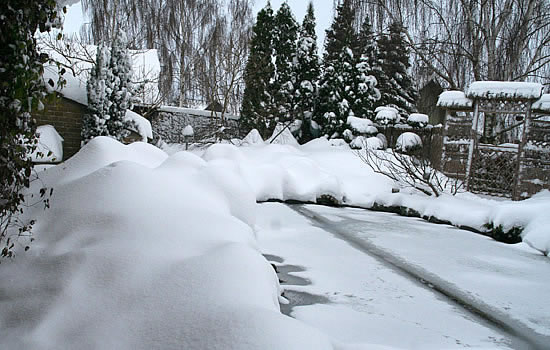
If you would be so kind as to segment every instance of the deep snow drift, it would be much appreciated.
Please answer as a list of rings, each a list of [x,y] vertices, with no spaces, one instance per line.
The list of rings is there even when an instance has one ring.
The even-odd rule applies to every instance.
[[[29,252],[19,254],[13,262],[6,261],[0,265],[1,290],[0,307],[0,348],[29,349],[285,349],[331,349],[331,344],[322,334],[280,313],[278,301],[279,288],[275,272],[258,251],[251,226],[254,222],[255,198],[243,182],[236,162],[226,159],[207,162],[189,153],[179,153],[170,157],[155,147],[142,143],[125,146],[104,136],[93,140],[71,159],[39,174],[45,185],[55,188],[51,209],[44,211],[40,208],[28,213],[39,219],[35,229],[36,239]]]

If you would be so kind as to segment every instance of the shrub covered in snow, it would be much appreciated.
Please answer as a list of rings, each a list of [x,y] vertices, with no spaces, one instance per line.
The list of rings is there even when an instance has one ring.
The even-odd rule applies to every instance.
[[[347,124],[355,134],[360,135],[370,135],[378,133],[378,131],[371,120],[364,118],[360,118],[353,116],[349,116],[347,119]]]
[[[32,153],[31,157],[34,162],[49,162],[53,163],[62,161],[63,157],[63,139],[52,125],[43,125],[38,127],[36,131],[38,139],[37,149]]]
[[[402,152],[412,152],[421,148],[422,146],[422,141],[420,137],[416,134],[412,132],[405,132],[400,135],[397,139],[395,149]]]
[[[419,113],[413,113],[408,116],[407,123],[413,127],[422,128],[426,127],[429,123],[429,119],[428,115]]]
[[[395,108],[387,106],[376,107],[375,112],[376,114],[375,121],[380,124],[383,125],[398,124],[401,119],[399,115],[399,112]]]

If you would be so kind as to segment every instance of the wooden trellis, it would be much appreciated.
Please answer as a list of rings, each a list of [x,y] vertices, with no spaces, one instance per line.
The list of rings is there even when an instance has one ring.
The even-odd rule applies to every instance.
[[[542,86],[533,83],[485,82],[478,82],[471,85],[468,94],[456,91],[442,93],[437,105],[446,109],[446,119],[443,138],[442,171],[448,176],[457,177],[465,181],[467,189],[472,192],[510,198],[516,200],[525,199],[545,188],[550,189],[550,121],[544,121],[550,114],[550,95],[542,95]],[[497,134],[491,133],[497,123],[502,126],[504,118],[513,125],[502,128],[513,137],[502,142],[504,132]]]

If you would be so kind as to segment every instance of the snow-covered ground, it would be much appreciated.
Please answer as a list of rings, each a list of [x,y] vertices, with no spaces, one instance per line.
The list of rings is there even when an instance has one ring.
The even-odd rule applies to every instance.
[[[195,152],[177,152],[171,155],[151,145],[140,143],[125,146],[104,136],[91,141],[69,160],[40,172],[30,191],[37,193],[42,186],[54,188],[50,209],[32,208],[26,211],[27,216],[38,219],[34,229],[36,239],[28,252],[19,252],[16,259],[0,263],[0,348],[35,349],[83,348],[150,349],[324,349],[339,348],[351,338],[341,338],[319,324],[320,331],[280,313],[278,299],[280,291],[275,272],[263,257],[257,239],[266,216],[257,215],[257,202],[269,199],[315,201],[322,196],[331,196],[340,202],[368,207],[374,203],[407,205],[424,214],[435,213],[439,218],[475,227],[491,222],[506,226],[520,225],[525,227],[525,238],[536,237],[531,243],[541,249],[550,244],[549,222],[550,194],[546,192],[519,203],[486,199],[471,195],[447,196],[436,199],[408,191],[392,194],[393,183],[383,176],[374,174],[345,143],[317,139],[303,146],[252,142],[245,148],[221,143]],[[417,348],[448,346],[451,339],[479,346],[498,346],[499,333],[484,325],[474,331],[476,322],[466,321],[452,313],[454,309],[409,281],[401,286],[390,272],[384,274],[395,291],[394,297],[381,298],[389,314],[397,315],[400,311],[391,304],[412,295],[429,314],[419,312],[418,318],[403,304],[403,310],[411,314],[398,320],[380,319],[380,324],[394,324],[401,330],[405,323],[425,320],[425,327],[390,336],[409,338],[417,331],[425,335]],[[522,283],[521,273],[534,269],[542,274],[546,271],[530,263],[549,264],[549,260],[535,250],[518,245],[509,247],[504,259],[494,260],[489,252],[489,263],[506,271],[517,260],[517,268],[509,280],[513,288]],[[538,306],[545,311],[545,299],[520,298],[511,305],[514,318],[543,335],[548,329],[548,320],[531,312]],[[379,239],[382,248],[395,251],[419,265],[438,263],[429,256],[429,239],[404,247],[398,237],[385,241],[384,236]],[[490,287],[501,288],[502,276],[496,269],[485,271],[486,282],[476,284],[472,297],[477,300],[485,298]],[[342,275],[322,286],[327,290],[341,283],[359,294],[360,276],[341,270]],[[438,247],[452,256],[448,262],[457,265],[460,254],[442,249],[461,240],[451,234],[441,237]],[[456,332],[441,331],[436,324],[448,321],[457,328]],[[357,339],[361,343],[376,344],[384,334],[379,326],[379,337]],[[365,281],[373,290],[377,287],[374,268]],[[498,243],[476,235],[483,246],[500,247]],[[325,262],[321,257],[315,263],[334,271],[329,256]],[[374,260],[356,256],[365,265],[375,264]],[[432,271],[444,280],[448,270]],[[354,319],[347,310],[339,309],[338,314]],[[384,343],[390,346],[408,346],[404,344]],[[468,282],[467,275],[457,282]],[[460,268],[452,264],[451,273]],[[523,286],[517,290],[527,291],[529,287]],[[472,280],[482,275],[478,270]],[[361,307],[370,307],[365,300]]]
[[[284,204],[266,203],[260,205],[256,227],[259,242],[264,253],[282,258],[282,263],[275,262],[283,272],[287,265],[300,265],[304,270],[289,273],[310,282],[285,285],[285,294],[292,300],[295,291],[323,298],[325,302],[293,307],[292,316],[322,330],[341,343],[342,348],[347,344],[378,345],[405,349],[480,348],[527,348],[526,344],[463,308],[455,302],[404,272],[424,267],[415,258],[431,266],[446,279],[457,283],[454,287],[470,293],[470,287],[494,285],[496,290],[484,289],[485,293],[477,293],[480,288],[471,288],[473,299],[487,300],[488,305],[507,297],[507,312],[518,313],[519,318],[543,321],[549,311],[537,301],[547,296],[549,287],[543,276],[549,273],[550,265],[530,256],[521,256],[519,265],[503,272],[507,266],[498,267],[498,262],[508,261],[510,254],[516,253],[513,248],[490,244],[486,238],[468,232],[385,213],[370,212],[356,209],[342,209],[313,206],[295,207],[320,216],[328,222],[312,221]],[[389,251],[388,256],[379,256],[355,243],[353,237],[378,247],[378,242],[391,242],[380,247]],[[402,270],[389,263],[392,257],[400,259],[406,264]],[[526,285],[515,289],[503,288],[502,281],[507,281],[515,286]],[[451,246],[441,246],[446,236]],[[350,241],[338,232],[349,233]],[[433,249],[427,249],[429,241],[433,241]],[[527,310],[531,311],[524,317],[519,316]],[[484,266],[480,259],[491,262]],[[550,329],[547,321],[545,329]]]

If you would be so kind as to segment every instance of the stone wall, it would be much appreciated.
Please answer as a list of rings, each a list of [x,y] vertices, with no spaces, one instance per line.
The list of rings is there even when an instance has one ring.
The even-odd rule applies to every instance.
[[[153,144],[159,140],[169,143],[178,143],[182,144],[186,141],[183,135],[183,129],[188,125],[192,125],[194,132],[194,136],[191,142],[207,142],[214,139],[222,126],[220,118],[202,115],[194,115],[189,113],[160,111],[153,114],[151,120],[153,131]],[[233,119],[226,119],[223,124],[223,137],[228,139],[240,137],[239,132],[239,125],[237,120]]]
[[[63,145],[63,160],[67,159],[76,153],[80,149],[81,141],[82,116],[87,112],[87,107],[68,99],[62,97],[46,104],[44,110],[38,112],[34,112],[33,116],[37,122],[37,126],[49,124],[54,127],[64,140]]]

